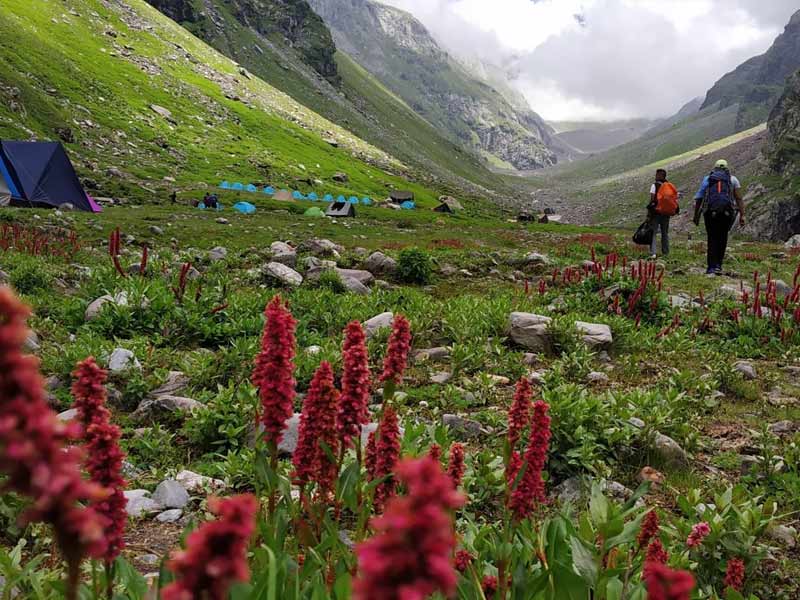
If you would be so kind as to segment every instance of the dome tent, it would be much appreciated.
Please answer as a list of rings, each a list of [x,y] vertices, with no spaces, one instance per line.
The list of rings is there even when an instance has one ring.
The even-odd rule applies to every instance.
[[[237,191],[243,191],[245,186],[241,183],[238,182],[233,184],[232,185],[230,189]]]
[[[323,199],[324,202],[328,202],[329,203],[334,201],[334,199],[332,195],[330,194],[326,194]]]
[[[314,206],[307,209],[304,213],[305,216],[314,217],[324,217],[325,213],[317,206]]]
[[[372,204],[372,200],[368,197],[363,197],[361,200],[361,204],[366,206],[370,206]]]
[[[230,189],[231,187],[230,183],[227,181],[222,181],[219,185],[218,187],[222,189]]]
[[[294,190],[292,194],[293,199],[297,200],[301,200],[305,199],[305,197],[300,191]]]
[[[255,185],[251,184],[248,184],[245,189],[249,192],[256,192],[259,190],[258,189]]]
[[[407,210],[411,210],[415,209],[415,203],[411,201],[406,201],[401,204],[401,208]]]
[[[272,186],[268,186],[263,189],[263,193],[271,196],[275,194],[275,190]]]
[[[243,214],[252,214],[256,212],[256,208],[253,204],[246,202],[239,202],[233,205],[233,209]]]
[[[70,204],[76,209],[100,213],[100,208],[86,193],[77,177],[74,168],[61,143],[53,142],[0,141],[0,182],[2,189],[0,195],[4,202],[14,206],[40,207],[49,208]]]
[[[310,192],[307,196],[307,199],[315,202],[319,200],[319,199],[318,195],[314,192]]]

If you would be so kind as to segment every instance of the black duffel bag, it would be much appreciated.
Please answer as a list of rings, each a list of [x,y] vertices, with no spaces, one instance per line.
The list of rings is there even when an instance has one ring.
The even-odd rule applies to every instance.
[[[640,245],[649,246],[653,239],[654,231],[650,220],[647,220],[641,224],[633,236],[633,243]]]

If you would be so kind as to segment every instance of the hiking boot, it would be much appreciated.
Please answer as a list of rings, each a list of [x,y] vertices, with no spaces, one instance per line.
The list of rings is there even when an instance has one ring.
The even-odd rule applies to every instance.
[[[655,260],[657,259],[657,255],[655,254],[651,254],[653,255],[650,255],[649,259],[651,260]]]

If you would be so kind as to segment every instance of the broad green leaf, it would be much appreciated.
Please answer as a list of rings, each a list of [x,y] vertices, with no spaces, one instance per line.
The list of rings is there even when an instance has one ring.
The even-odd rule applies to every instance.
[[[577,572],[590,586],[594,587],[597,583],[598,573],[599,569],[593,553],[585,547],[579,539],[575,537],[570,537],[570,545],[572,552],[573,564]]]
[[[622,600],[623,586],[624,588],[622,581],[618,578],[614,578],[609,580],[606,588],[607,600]]]

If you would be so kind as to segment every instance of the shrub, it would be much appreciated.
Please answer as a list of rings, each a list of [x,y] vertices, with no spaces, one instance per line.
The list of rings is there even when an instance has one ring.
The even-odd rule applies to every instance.
[[[31,294],[45,290],[50,286],[51,280],[51,276],[42,267],[42,266],[31,260],[22,262],[14,269],[10,275],[10,280],[14,288],[19,292],[23,294]]]
[[[320,275],[315,287],[322,289],[328,289],[335,293],[345,293],[346,288],[339,275],[335,270],[324,270]]]
[[[423,250],[416,248],[409,248],[401,251],[398,260],[398,268],[397,273],[400,280],[404,282],[424,285],[430,283],[433,277],[433,264],[429,255]]]
[[[210,399],[187,420],[184,429],[188,439],[203,452],[225,452],[244,446],[248,432],[252,426],[257,404],[255,389],[251,386],[230,385],[225,388],[220,387],[216,395]]]

